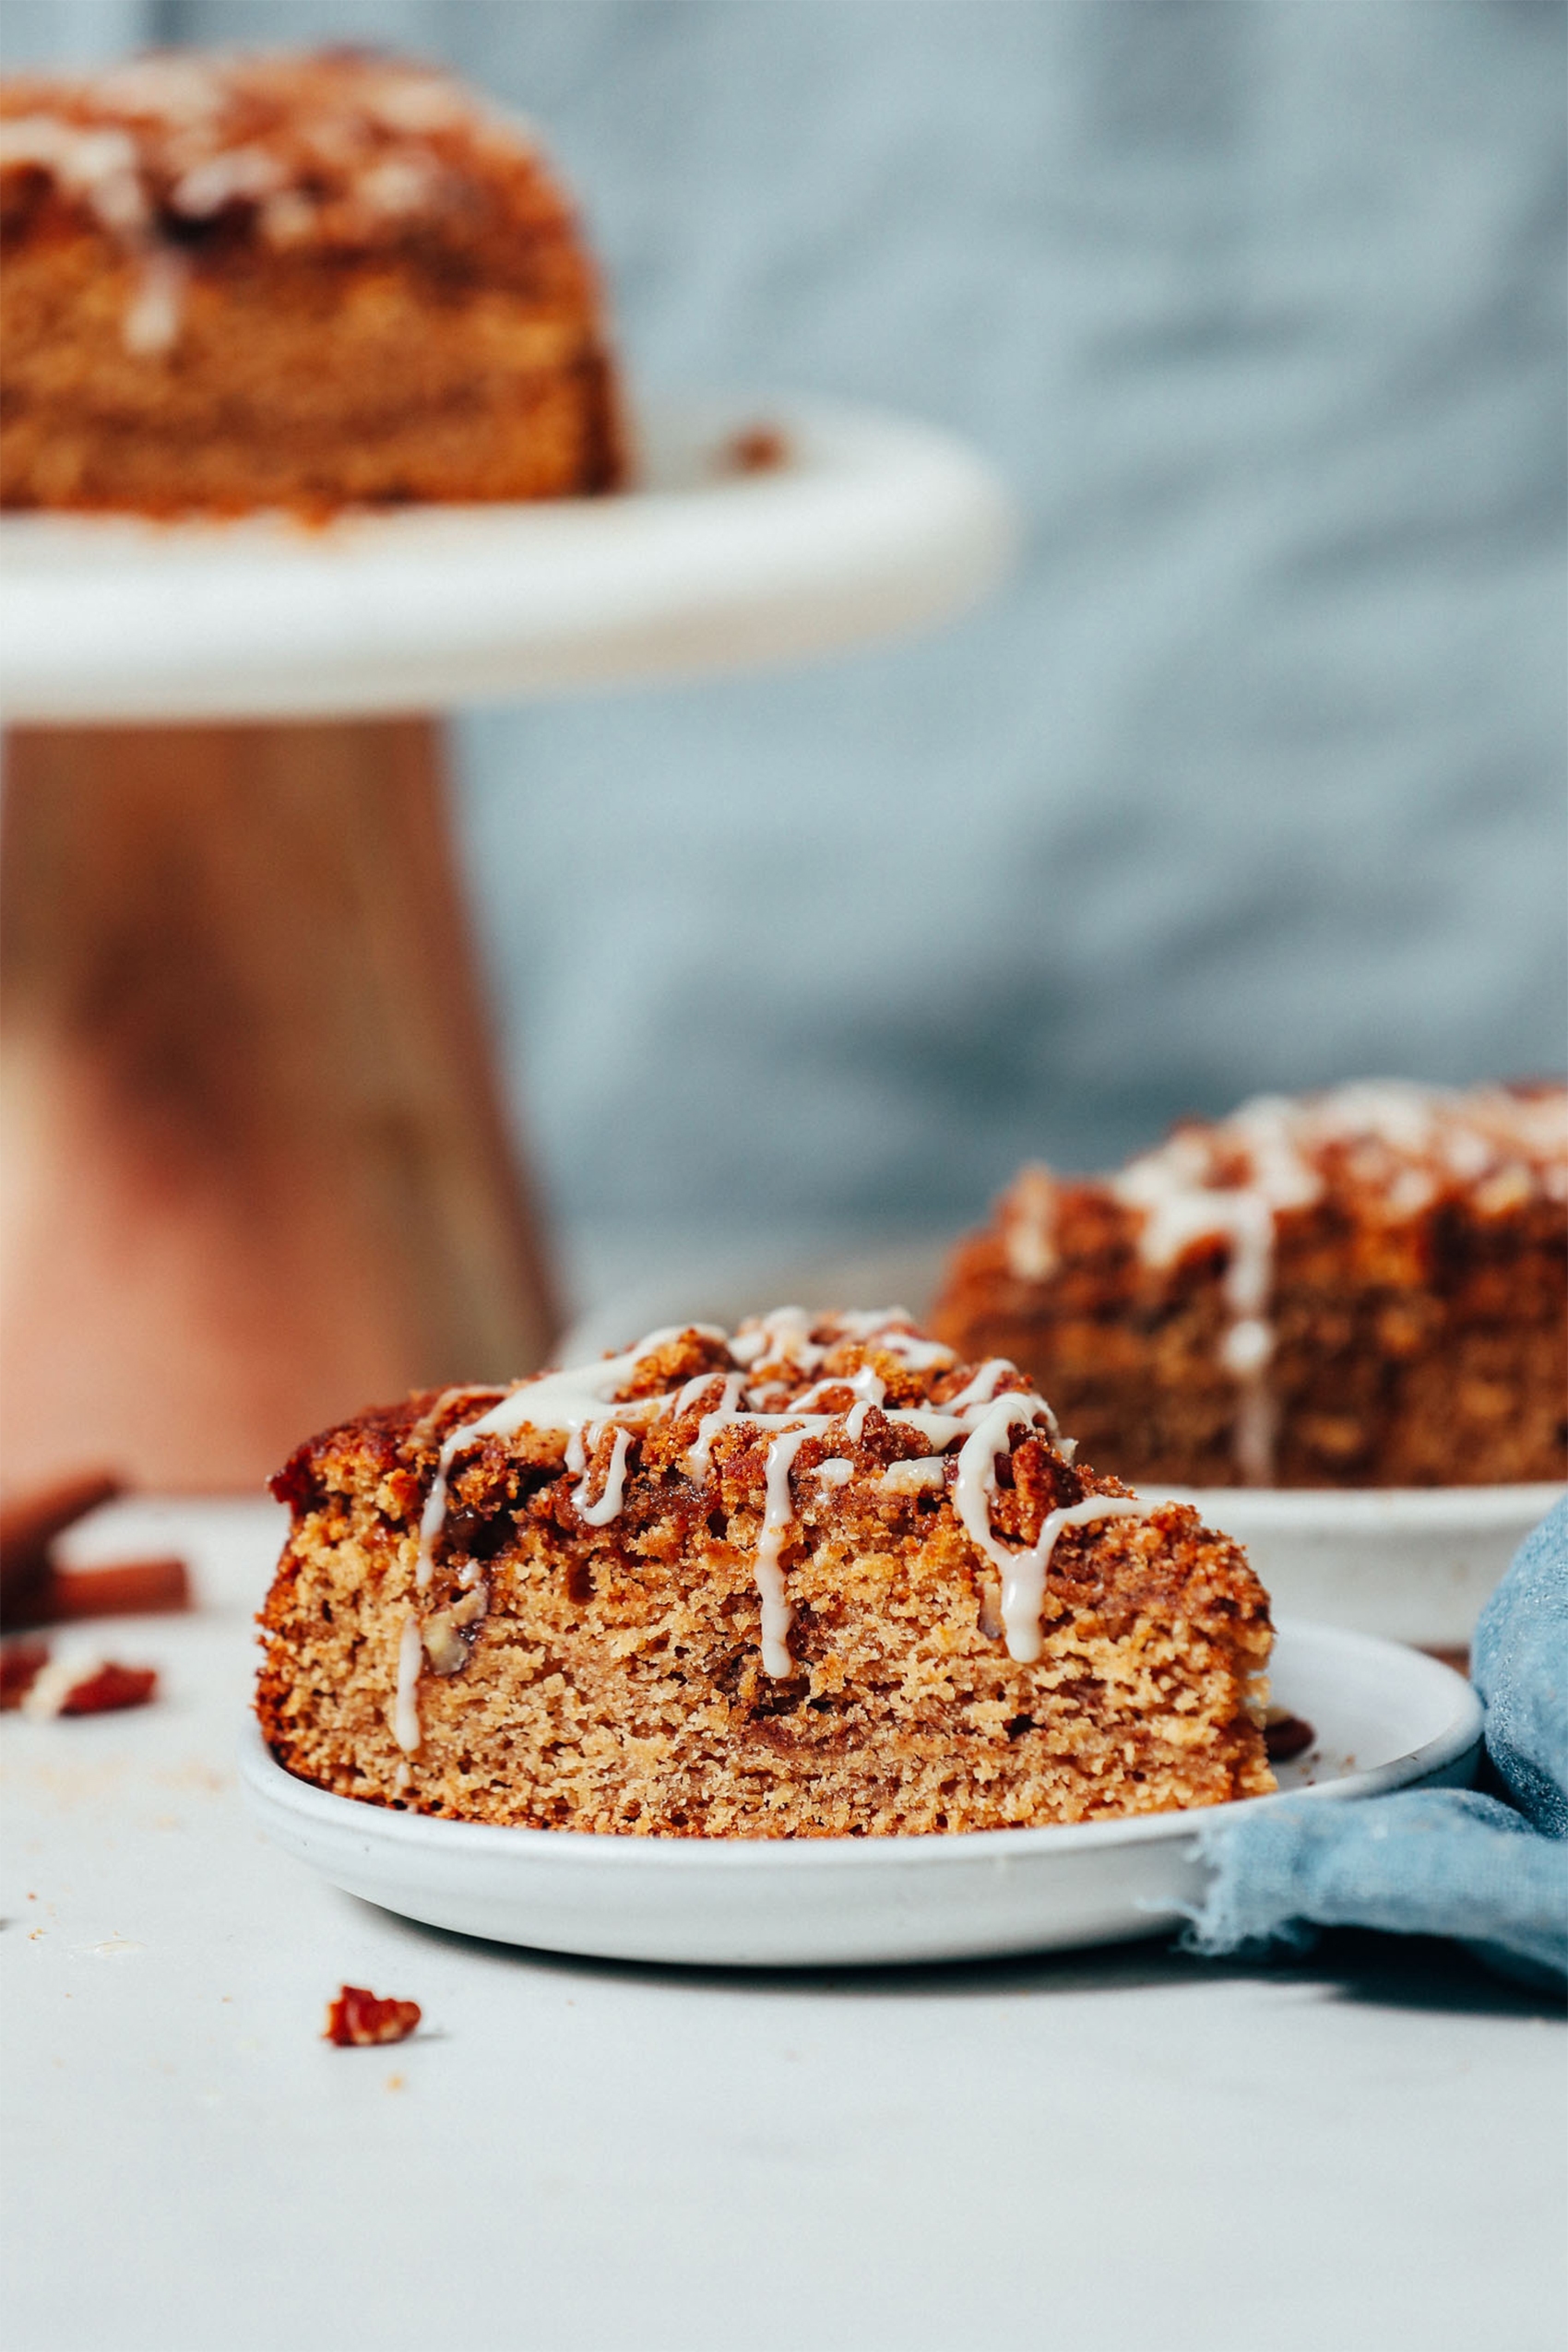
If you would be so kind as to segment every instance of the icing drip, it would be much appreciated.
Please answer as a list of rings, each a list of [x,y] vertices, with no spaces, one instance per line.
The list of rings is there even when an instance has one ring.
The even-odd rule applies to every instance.
[[[125,350],[133,357],[157,357],[172,350],[179,339],[189,268],[182,254],[165,247],[153,247],[145,255],[140,266],[137,288],[123,321],[122,335]]]
[[[772,1441],[766,1455],[765,1515],[758,1540],[754,1571],[761,1603],[761,1655],[765,1672],[774,1679],[788,1677],[793,1666],[788,1640],[794,1612],[787,1600],[779,1556],[794,1517],[790,1479],[796,1453],[811,1431],[804,1428],[785,1433]]]
[[[237,199],[258,201],[279,191],[286,177],[280,161],[263,148],[250,146],[219,151],[186,171],[172,187],[169,199],[171,209],[190,220],[210,219]]]
[[[422,1739],[422,1728],[418,1706],[418,1687],[422,1647],[419,1619],[411,1610],[404,1615],[398,1644],[396,1693],[390,1716],[391,1726],[397,1743],[408,1755],[418,1752]]]
[[[862,1367],[852,1375],[831,1376],[814,1384],[793,1401],[792,1411],[807,1410],[823,1396],[843,1389],[849,1390],[859,1405],[880,1407],[885,1403],[886,1384],[870,1366]]]
[[[617,1516],[623,1504],[627,1452],[634,1432],[617,1426],[603,1491],[598,1503],[588,1503],[589,1468],[584,1464],[582,1476],[572,1495],[573,1505],[586,1524],[602,1527]],[[600,1431],[596,1428],[588,1433],[590,1446],[596,1442]],[[581,1450],[583,1440],[580,1431],[572,1441]],[[568,1467],[573,1466],[568,1454]]]
[[[632,1349],[590,1364],[547,1372],[513,1389],[486,1413],[451,1431],[441,1446],[436,1472],[422,1515],[415,1577],[417,1587],[427,1588],[434,1570],[434,1547],[445,1523],[450,1469],[458,1454],[486,1435],[507,1436],[525,1427],[578,1436],[589,1422],[610,1419],[604,1408],[615,1402],[618,1390],[634,1379],[640,1364],[691,1329],[702,1336],[721,1340],[727,1336],[713,1325],[664,1327],[648,1335]],[[636,1426],[657,1418],[663,1398],[642,1398],[616,1405],[618,1416]]]
[[[1005,1359],[992,1359],[985,1361],[968,1384],[946,1401],[945,1410],[956,1413],[977,1404],[991,1401],[1002,1378],[1016,1375],[1016,1367]],[[1053,1435],[1056,1428],[1054,1415],[1049,1415]]]
[[[1038,1165],[1024,1168],[1012,1186],[1003,1206],[1004,1239],[1010,1272],[1021,1281],[1044,1281],[1055,1271],[1059,1259],[1055,1238],[1056,1184],[1049,1170]]]
[[[1231,1320],[1220,1345],[1220,1360],[1238,1389],[1231,1450],[1242,1481],[1263,1487],[1273,1478],[1277,1413],[1269,1371],[1275,1345],[1271,1320],[1276,1220],[1279,1210],[1309,1206],[1320,1196],[1323,1180],[1298,1149],[1293,1105],[1269,1097],[1242,1107],[1213,1137],[1182,1132],[1159,1150],[1132,1163],[1111,1185],[1118,1199],[1145,1214],[1139,1247],[1146,1263],[1167,1267],[1197,1242],[1219,1236],[1229,1246],[1222,1294]],[[1223,1145],[1242,1158],[1247,1172],[1240,1181],[1226,1181]]]
[[[710,1467],[712,1443],[719,1430],[733,1420],[744,1384],[743,1374],[726,1375],[720,1403],[699,1421],[698,1437],[687,1455],[688,1469],[694,1478],[706,1479]],[[705,1377],[702,1386],[710,1384],[709,1379]]]
[[[930,1369],[952,1364],[956,1360],[953,1350],[942,1343],[925,1339],[912,1327],[913,1319],[901,1306],[885,1309],[839,1313],[834,1318],[836,1328],[845,1336],[895,1355],[913,1369]]]
[[[890,1465],[883,1474],[880,1483],[884,1490],[897,1494],[910,1494],[940,1488],[945,1483],[945,1457],[936,1456],[903,1460]]]
[[[77,125],[51,114],[13,117],[0,125],[0,165],[35,165],[50,172],[63,190],[81,198],[103,228],[121,236],[134,236],[146,229],[150,215],[141,183],[137,148],[129,133],[119,127]]]
[[[783,1362],[806,1371],[815,1371],[828,1349],[811,1343],[812,1317],[796,1305],[777,1309],[765,1317],[751,1318],[742,1323],[730,1343],[730,1350],[735,1360],[749,1369],[760,1363]]]
[[[990,1524],[990,1503],[995,1490],[995,1461],[1016,1428],[1032,1429],[1040,1400],[1014,1394],[999,1398],[986,1409],[960,1451],[954,1491],[956,1510],[969,1537],[1000,1571],[1002,1581],[1002,1619],[1009,1655],[1020,1662],[1033,1662],[1040,1656],[1043,1640],[1041,1620],[1049,1564],[1057,1538],[1063,1528],[1106,1517],[1145,1515],[1157,1506],[1132,1497],[1092,1497],[1049,1512],[1033,1546],[1011,1548],[994,1534]]]
[[[813,1341],[811,1335],[816,1318],[798,1306],[788,1306],[743,1322],[730,1344],[734,1360],[749,1367],[780,1362],[806,1372],[817,1370],[830,1348]],[[930,1369],[956,1361],[953,1351],[943,1344],[924,1338],[912,1326],[912,1318],[900,1306],[834,1315],[835,1345],[848,1339],[891,1353],[914,1369]]]
[[[100,225],[134,260],[132,292],[120,327],[125,350],[132,357],[160,357],[176,343],[182,320],[188,266],[183,254],[155,238],[153,212],[142,182],[140,157],[135,138],[123,128],[76,125],[53,115],[18,116],[0,125],[0,164],[33,164],[50,172],[61,189],[80,199]]]
[[[457,1385],[446,1388],[438,1395],[434,1403],[413,1427],[410,1433],[411,1439],[418,1443],[428,1437],[437,1423],[455,1404],[474,1396],[496,1396],[497,1392],[495,1384]]]

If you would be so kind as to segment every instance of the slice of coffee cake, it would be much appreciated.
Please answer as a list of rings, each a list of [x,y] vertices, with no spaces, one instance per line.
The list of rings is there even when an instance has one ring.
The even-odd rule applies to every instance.
[[[275,1755],[292,1773],[339,1794],[457,1818],[540,1827],[676,1835],[790,1836],[996,1829],[1211,1804],[1272,1788],[1261,1732],[1272,1635],[1265,1596],[1240,1550],[1178,1504],[1148,1504],[1076,1462],[1048,1406],[1009,1362],[963,1363],[897,1313],[822,1317],[785,1309],[727,1335],[706,1325],[655,1333],[624,1353],[496,1390],[443,1392],[366,1415],[303,1446],[274,1484],[294,1521],[266,1609],[257,1714]]]
[[[615,387],[598,276],[570,207],[533,133],[435,69],[365,51],[309,53],[165,52],[85,75],[15,77],[0,88],[0,201],[6,251],[0,426],[0,502],[8,506],[229,512],[280,505],[323,514],[345,504],[545,499],[615,487],[623,473]]]
[[[1560,1479],[1568,1459],[1568,1091],[1547,1084],[1454,1091],[1383,1080],[1296,1099],[1258,1099],[1219,1122],[1184,1123],[1161,1146],[1104,1178],[1057,1179],[1040,1166],[1022,1170],[987,1229],[956,1246],[932,1324],[960,1353],[1013,1357],[1046,1391],[1094,1455],[1115,1461],[1129,1478],[1196,1486],[1449,1485]]]

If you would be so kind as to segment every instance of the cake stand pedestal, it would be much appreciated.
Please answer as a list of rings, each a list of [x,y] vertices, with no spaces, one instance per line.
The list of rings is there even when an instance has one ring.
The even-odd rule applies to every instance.
[[[0,690],[8,724],[0,885],[0,1069],[5,1185],[0,1242],[0,1391],[9,1484],[100,1462],[164,1490],[254,1484],[310,1429],[418,1384],[512,1377],[540,1363],[559,1323],[541,1221],[500,1099],[451,843],[438,708],[469,698],[529,696],[808,656],[932,623],[980,594],[1001,571],[1011,538],[1006,504],[985,469],[945,436],[870,414],[769,405],[784,458],[766,472],[740,473],[724,457],[757,410],[689,405],[647,422],[645,487],[620,499],[535,509],[420,510],[308,530],[274,519],[158,528],[119,518],[12,517],[0,529]]]

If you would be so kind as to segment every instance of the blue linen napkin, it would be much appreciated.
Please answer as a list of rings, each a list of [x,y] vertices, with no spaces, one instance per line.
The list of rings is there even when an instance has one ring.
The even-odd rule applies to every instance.
[[[1289,1800],[1202,1825],[1199,1848],[1213,1875],[1183,1940],[1189,1948],[1217,1956],[1262,1941],[1310,1944],[1315,1927],[1344,1925],[1461,1939],[1512,1973],[1568,1976],[1568,1503],[1566,1499],[1527,1538],[1479,1620],[1472,1653],[1473,1680],[1486,1707],[1485,1740],[1490,1765],[1507,1800],[1466,1789],[1419,1789],[1360,1802],[1324,1805]]]

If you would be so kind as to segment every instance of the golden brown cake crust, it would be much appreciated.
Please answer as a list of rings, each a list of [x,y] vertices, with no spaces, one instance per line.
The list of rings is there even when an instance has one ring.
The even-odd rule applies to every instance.
[[[915,1428],[900,1413],[941,1413],[980,1371],[921,1342],[905,1322],[851,1335],[830,1319],[797,1328],[809,1361],[732,1357],[723,1336],[699,1328],[662,1336],[624,1372],[577,1454],[562,1429],[523,1426],[450,1443],[498,1395],[422,1396],[327,1433],[301,1449],[276,1483],[294,1522],[266,1610],[257,1715],[274,1754],[292,1772],[339,1794],[479,1821],[648,1835],[798,1836],[1003,1828],[1213,1803],[1272,1788],[1260,1727],[1271,1635],[1265,1598],[1240,1550],[1179,1505],[1060,1526],[1036,1619],[1038,1657],[1010,1655],[997,1562],[977,1545],[962,1514],[960,1459],[990,1407],[989,1541],[1007,1563],[1039,1540],[1050,1514],[1128,1491],[1065,1457],[1020,1376],[994,1373],[938,1455],[944,1421]],[[784,1672],[766,1671],[758,1573],[773,1444],[809,1419],[788,1472],[780,1566],[792,1616]],[[445,1443],[451,1491],[422,1588],[421,1534]],[[617,1473],[625,1478],[620,1508],[596,1526]],[[705,1426],[730,1378],[733,1417]],[[530,1382],[509,1393],[509,1411],[526,1408]]]
[[[0,88],[0,217],[6,245],[0,498],[6,505],[231,511],[283,504],[315,514],[355,502],[526,499],[607,490],[623,477],[620,433],[598,279],[565,200],[529,136],[431,68],[362,52],[266,56],[166,53],[89,77],[14,78]]]
[[[1128,1477],[1154,1483],[1404,1486],[1553,1480],[1568,1473],[1568,1093],[1547,1083],[1458,1093],[1380,1082],[1314,1098],[1246,1105],[1228,1122],[1186,1123],[1165,1146],[1109,1178],[1059,1181],[1040,1167],[1022,1171],[988,1227],[957,1245],[932,1319],[933,1330],[964,1354],[1006,1354],[1028,1372],[1091,1455],[1115,1460]]]

